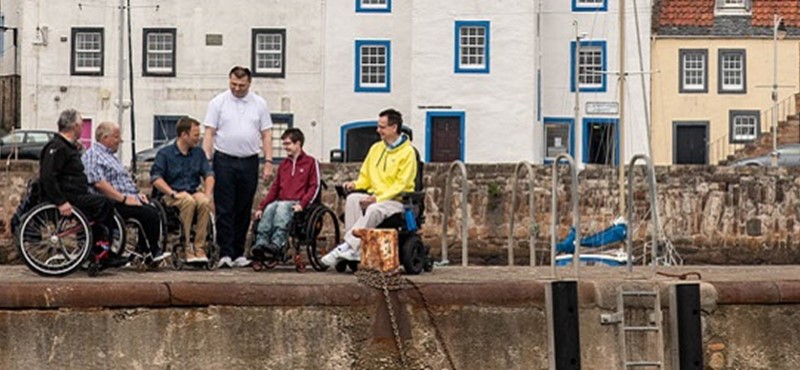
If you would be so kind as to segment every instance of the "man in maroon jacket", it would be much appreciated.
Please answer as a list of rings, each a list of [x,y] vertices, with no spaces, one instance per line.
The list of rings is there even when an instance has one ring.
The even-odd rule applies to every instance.
[[[304,135],[299,129],[289,128],[281,136],[283,146],[288,156],[278,167],[277,174],[267,195],[259,205],[259,210],[255,214],[255,219],[259,219],[255,243],[252,254],[256,259],[262,259],[265,253],[276,255],[281,254],[286,246],[287,234],[287,227],[295,212],[299,212],[306,208],[318,195],[320,184],[319,167],[317,162],[314,158],[303,151]]]

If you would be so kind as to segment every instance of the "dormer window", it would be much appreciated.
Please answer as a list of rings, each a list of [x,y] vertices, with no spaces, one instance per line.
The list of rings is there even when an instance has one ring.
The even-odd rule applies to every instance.
[[[750,13],[752,0],[716,0],[715,11],[715,15],[749,15]]]

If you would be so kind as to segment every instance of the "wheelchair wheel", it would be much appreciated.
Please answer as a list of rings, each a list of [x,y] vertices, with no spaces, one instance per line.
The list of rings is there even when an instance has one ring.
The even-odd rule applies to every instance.
[[[309,218],[306,228],[306,250],[309,262],[316,271],[325,271],[328,267],[320,262],[321,258],[341,243],[341,235],[339,227],[339,221],[333,211],[328,208],[323,206],[316,209]]]
[[[52,204],[41,204],[35,207],[24,216],[19,229],[18,242],[19,251],[26,265],[35,272],[44,276],[62,276],[70,273],[79,268],[89,255],[93,243],[90,225],[85,216],[78,209],[73,209],[73,215],[67,217],[61,216],[57,206]]]
[[[425,246],[418,235],[410,235],[401,247],[400,254],[400,261],[404,268],[406,274],[413,275],[417,275],[424,270],[427,258]]]
[[[216,227],[215,216],[213,212],[209,216],[208,230],[206,238],[206,253],[208,258],[208,262],[206,266],[207,270],[212,270],[216,269],[218,262],[220,258],[220,249],[217,243],[216,234]]]
[[[127,236],[127,228],[124,220],[120,214],[114,209],[114,229],[110,230],[112,242],[111,247],[111,251],[120,256],[127,257],[125,245]]]

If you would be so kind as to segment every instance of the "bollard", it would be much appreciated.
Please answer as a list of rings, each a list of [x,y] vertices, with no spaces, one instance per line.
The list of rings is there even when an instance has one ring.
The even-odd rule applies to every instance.
[[[561,370],[581,369],[578,297],[577,281],[554,281],[549,283],[546,292],[548,323],[549,357],[550,369]]]
[[[670,292],[670,312],[672,340],[672,360],[673,368],[681,370],[703,370],[703,349],[701,325],[700,287],[698,283],[672,285]]]

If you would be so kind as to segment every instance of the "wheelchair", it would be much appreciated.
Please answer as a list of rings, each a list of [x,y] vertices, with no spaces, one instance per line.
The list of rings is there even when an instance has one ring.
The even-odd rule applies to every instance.
[[[275,268],[278,264],[285,264],[292,260],[297,272],[303,272],[307,269],[302,257],[302,250],[305,249],[308,261],[315,271],[324,271],[328,268],[320,262],[321,258],[339,244],[341,240],[339,221],[334,212],[322,203],[319,194],[310,205],[300,212],[295,213],[287,228],[287,244],[280,253],[272,255],[266,254],[263,259],[259,259],[254,256],[251,265],[254,271],[258,271]],[[253,244],[255,243],[259,220],[253,220],[252,229]],[[327,184],[322,180],[321,185],[322,189],[327,189]]]
[[[396,229],[398,233],[399,260],[406,274],[416,275],[424,271],[430,273],[433,269],[433,260],[430,254],[430,247],[424,244],[421,237],[417,231],[423,224],[425,220],[425,195],[423,183],[423,163],[418,152],[415,147],[415,152],[417,160],[417,172],[415,180],[415,191],[401,194],[404,207],[403,212],[393,214],[381,222],[376,228]],[[340,273],[345,273],[348,269],[352,272],[357,272],[359,261],[339,261],[335,266],[335,270]],[[337,185],[336,190],[340,199],[345,200],[349,194],[341,185]]]
[[[111,245],[94,246],[92,227],[100,226],[91,221],[77,208],[73,208],[73,214],[65,217],[60,214],[57,205],[41,200],[37,181],[31,181],[28,186],[28,191],[20,206],[26,211],[15,220],[11,219],[17,246],[24,263],[29,269],[42,276],[54,277],[67,275],[82,267],[87,268],[89,276],[95,276],[104,268],[103,261],[108,256],[110,251],[117,252],[125,243],[126,234],[124,229],[108,230]],[[115,225],[125,224],[120,215],[115,212],[114,217]],[[19,225],[14,225],[17,220]]]
[[[210,213],[206,239],[205,250],[209,261],[201,265],[197,264],[190,264],[186,262],[186,250],[188,246],[184,244],[186,232],[189,232],[190,240],[194,240],[195,227],[196,217],[193,221],[192,230],[185,230],[180,218],[180,212],[178,208],[173,206],[167,206],[163,201],[163,196],[159,193],[154,192],[150,200],[153,205],[158,209],[160,218],[162,247],[170,249],[171,253],[171,259],[173,268],[180,270],[186,265],[204,268],[211,270],[215,269],[220,257],[220,250],[216,242],[216,235],[215,216],[213,212]],[[135,242],[131,245],[135,248]]]

